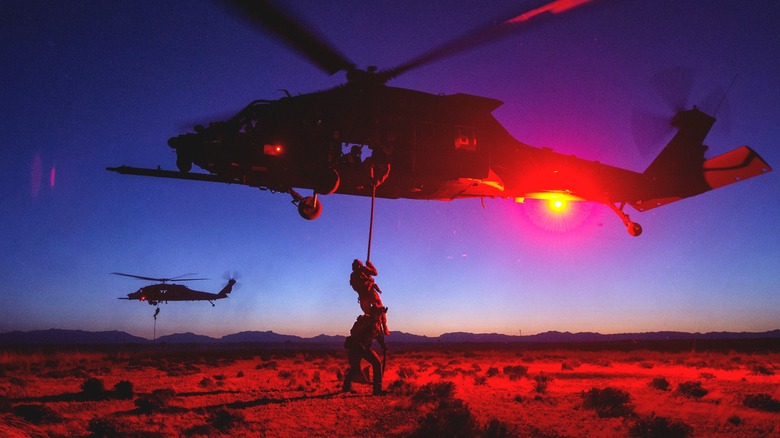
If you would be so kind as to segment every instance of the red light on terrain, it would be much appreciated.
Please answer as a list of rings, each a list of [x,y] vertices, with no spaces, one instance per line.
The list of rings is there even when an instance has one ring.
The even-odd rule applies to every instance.
[[[282,155],[284,151],[284,148],[279,144],[265,144],[263,150],[264,155],[277,156]]]

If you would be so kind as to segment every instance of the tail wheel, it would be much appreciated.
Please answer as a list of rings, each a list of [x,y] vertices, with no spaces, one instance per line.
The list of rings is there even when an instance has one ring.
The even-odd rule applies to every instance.
[[[322,211],[322,203],[314,196],[302,198],[297,205],[300,216],[307,220],[313,220],[317,218],[321,215]]]

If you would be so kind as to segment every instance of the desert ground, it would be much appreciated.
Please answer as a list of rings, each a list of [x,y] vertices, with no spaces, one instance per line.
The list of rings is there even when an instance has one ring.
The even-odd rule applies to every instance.
[[[780,346],[777,340],[725,342],[680,341],[651,343],[462,345],[389,345],[384,381],[385,395],[372,397],[370,385],[354,385],[351,393],[340,392],[346,365],[346,354],[339,346],[275,345],[185,345],[61,347],[8,347],[0,349],[0,436],[117,436],[140,437],[173,436],[486,436],[590,437],[595,436],[780,436]]]

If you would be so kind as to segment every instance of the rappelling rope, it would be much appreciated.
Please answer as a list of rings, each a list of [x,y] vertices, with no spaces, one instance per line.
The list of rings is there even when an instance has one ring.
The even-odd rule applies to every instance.
[[[377,185],[375,182],[372,186],[372,192],[371,203],[370,218],[368,238],[368,244],[366,261],[367,263],[370,259],[373,230],[374,212],[376,193],[376,189]]]

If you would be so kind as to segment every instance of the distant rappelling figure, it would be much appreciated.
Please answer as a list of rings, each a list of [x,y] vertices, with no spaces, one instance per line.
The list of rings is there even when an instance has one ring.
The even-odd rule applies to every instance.
[[[156,321],[158,314],[160,313],[160,309],[158,306],[155,311],[153,316]]]
[[[383,334],[388,335],[390,334],[387,324],[387,320],[386,316],[387,308],[383,306],[382,300],[379,295],[381,291],[375,282],[373,276],[378,275],[378,271],[369,259],[365,265],[359,260],[355,259],[352,264],[352,272],[350,275],[350,285],[358,294],[358,301],[362,310],[366,316],[374,314],[378,315],[380,325]]]

